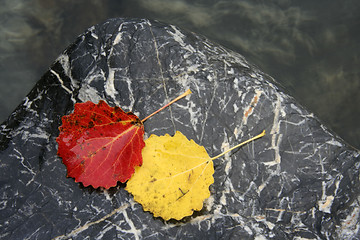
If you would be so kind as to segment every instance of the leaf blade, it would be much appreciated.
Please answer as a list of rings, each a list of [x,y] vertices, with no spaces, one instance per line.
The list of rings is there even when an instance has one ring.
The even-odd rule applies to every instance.
[[[74,112],[62,118],[62,125],[60,128],[60,133],[57,139],[58,145],[58,154],[62,159],[68,170],[68,177],[74,177],[76,182],[81,182],[85,186],[91,185],[95,188],[101,187],[108,188],[116,185],[118,181],[123,182],[127,181],[133,173],[135,166],[141,166],[142,162],[141,150],[145,145],[143,140],[144,130],[143,124],[137,116],[130,112],[126,113],[119,107],[110,107],[104,101],[100,101],[97,105],[91,102],[79,103],[75,104]]]
[[[198,145],[193,141],[188,139],[178,131],[172,138],[168,135],[162,136],[151,135],[146,141],[146,145],[143,152],[144,163],[141,168],[136,168],[135,173],[131,179],[127,182],[126,190],[133,194],[136,201],[142,204],[145,211],[151,211],[155,217],[161,216],[165,221],[172,218],[179,220],[186,216],[192,215],[194,211],[202,209],[204,200],[210,196],[209,186],[214,182],[213,175],[214,171],[213,164],[204,147]],[[182,154],[176,154],[179,152],[189,152],[198,158],[191,157],[187,158]],[[200,166],[205,165],[205,167]]]

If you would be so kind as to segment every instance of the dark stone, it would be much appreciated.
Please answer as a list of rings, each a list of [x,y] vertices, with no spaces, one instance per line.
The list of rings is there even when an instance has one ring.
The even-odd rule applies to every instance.
[[[0,239],[116,239],[168,239],[172,238],[201,239],[339,239],[359,238],[359,151],[351,148],[319,122],[320,121],[290,97],[268,76],[249,63],[240,55],[213,43],[201,36],[181,30],[176,27],[146,20],[122,19],[113,19],[91,28],[78,38],[55,62],[21,104],[1,126],[0,145]],[[143,210],[124,189],[124,183],[108,190],[85,188],[71,178],[66,178],[66,168],[57,154],[56,139],[62,116],[71,113],[75,102],[106,100],[109,104],[137,114],[141,119],[187,89],[191,89],[194,93],[144,122],[146,134],[172,134],[178,130],[205,147],[211,157],[225,149],[251,137],[266,129],[267,135],[215,161],[215,182],[210,188],[212,194],[203,210],[180,221],[164,221]]]

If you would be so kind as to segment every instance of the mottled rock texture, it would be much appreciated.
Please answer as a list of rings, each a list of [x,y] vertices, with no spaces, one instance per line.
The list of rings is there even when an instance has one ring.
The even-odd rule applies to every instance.
[[[201,36],[181,30],[176,27],[146,20],[130,19],[111,19],[104,23],[90,28],[65,50],[39,81],[23,102],[0,127],[0,238],[7,239],[182,239],[345,239],[359,237],[359,178],[360,154],[358,150],[352,149],[330,131],[315,117],[284,92],[273,79],[248,62],[240,55],[215,44]],[[211,196],[206,202],[203,210],[180,221],[164,221],[143,210],[124,189],[122,184],[108,190],[85,188],[71,178],[66,178],[66,168],[57,154],[56,139],[62,116],[71,113],[76,102],[105,100],[112,106],[120,106],[126,111],[132,111],[143,118],[189,88],[194,92],[190,96],[174,104],[145,122],[146,135],[172,133],[178,130],[206,148],[210,156],[214,156],[234,145],[266,129],[267,135],[215,161],[215,183],[210,187]]]

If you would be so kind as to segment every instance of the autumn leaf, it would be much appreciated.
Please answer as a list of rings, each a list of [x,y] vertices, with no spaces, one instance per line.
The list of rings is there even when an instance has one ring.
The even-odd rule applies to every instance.
[[[95,189],[100,186],[107,188],[117,185],[117,181],[124,182],[131,177],[134,171],[134,166],[140,166],[142,163],[141,150],[145,145],[143,140],[144,130],[143,124],[137,116],[130,112],[126,113],[119,107],[110,107],[106,102],[100,101],[97,105],[89,101],[84,103],[76,103],[74,113],[62,118],[63,125],[60,128],[60,133],[57,139],[58,145],[58,154],[62,159],[68,170],[68,177],[73,177],[78,182],[82,182],[84,186],[92,185]]]
[[[128,182],[126,188],[129,192],[133,194],[136,201],[142,204],[144,210],[153,212],[155,217],[159,216],[166,220],[173,218],[178,220],[184,217],[192,214],[194,210],[201,210],[203,206],[203,200],[210,196],[209,187],[214,181],[213,176],[214,171],[213,164],[204,147],[198,145],[192,140],[189,141],[182,133],[177,131],[173,137],[168,135],[162,136],[151,135],[146,141],[146,146],[143,150],[143,158],[144,160],[142,168],[136,168],[136,172]]]
[[[143,122],[153,115],[191,92],[189,90],[166,105],[147,117],[141,120],[131,112],[124,112],[120,107],[110,107],[107,103],[101,100],[97,105],[91,102],[79,103],[75,104],[74,113],[62,117],[62,125],[59,129],[60,133],[56,140],[58,143],[58,154],[62,159],[67,168],[67,176],[74,178],[76,182],[81,182],[85,186],[92,185],[94,188],[103,187],[107,189],[116,185],[118,181],[125,182],[131,177],[134,172],[134,166],[142,166],[142,157],[141,152],[145,144],[143,139],[144,133],[144,129]]]
[[[168,135],[162,136],[151,135],[146,141],[146,145],[142,151],[143,157],[143,166],[135,168],[135,173],[127,183],[126,190],[130,192],[134,197],[135,201],[140,203],[145,211],[149,211],[153,213],[155,217],[161,217],[165,220],[174,219],[179,220],[186,216],[192,215],[194,211],[202,210],[203,206],[203,201],[210,196],[209,186],[214,182],[213,175],[214,171],[213,164],[213,160],[222,156],[228,152],[249,142],[265,135],[265,131],[257,136],[246,141],[212,158],[207,153],[204,147],[197,144],[192,140],[188,140],[182,133],[177,131],[173,137]]]

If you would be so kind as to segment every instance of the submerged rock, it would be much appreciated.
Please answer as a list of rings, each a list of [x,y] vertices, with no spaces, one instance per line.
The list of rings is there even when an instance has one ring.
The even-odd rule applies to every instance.
[[[166,239],[173,238],[196,239],[344,239],[359,236],[359,180],[360,154],[358,150],[353,149],[332,133],[315,117],[284,92],[273,79],[248,62],[240,55],[213,43],[201,36],[181,30],[176,27],[146,20],[128,19],[111,19],[103,24],[92,27],[77,39],[55,62],[39,81],[23,102],[1,126],[0,145],[0,237],[8,239],[82,239],[86,238],[97,239]],[[214,161],[215,173],[210,198],[206,200],[204,209],[180,221],[171,220],[166,222],[143,210],[124,189],[122,184],[108,190],[85,187],[66,176],[66,168],[57,154],[56,139],[62,116],[71,113],[76,102],[105,100],[112,106],[118,105],[126,111],[132,111],[143,118],[188,88],[194,93],[144,122],[146,134],[174,134],[177,129],[206,148],[211,157],[266,129],[266,136]]]

